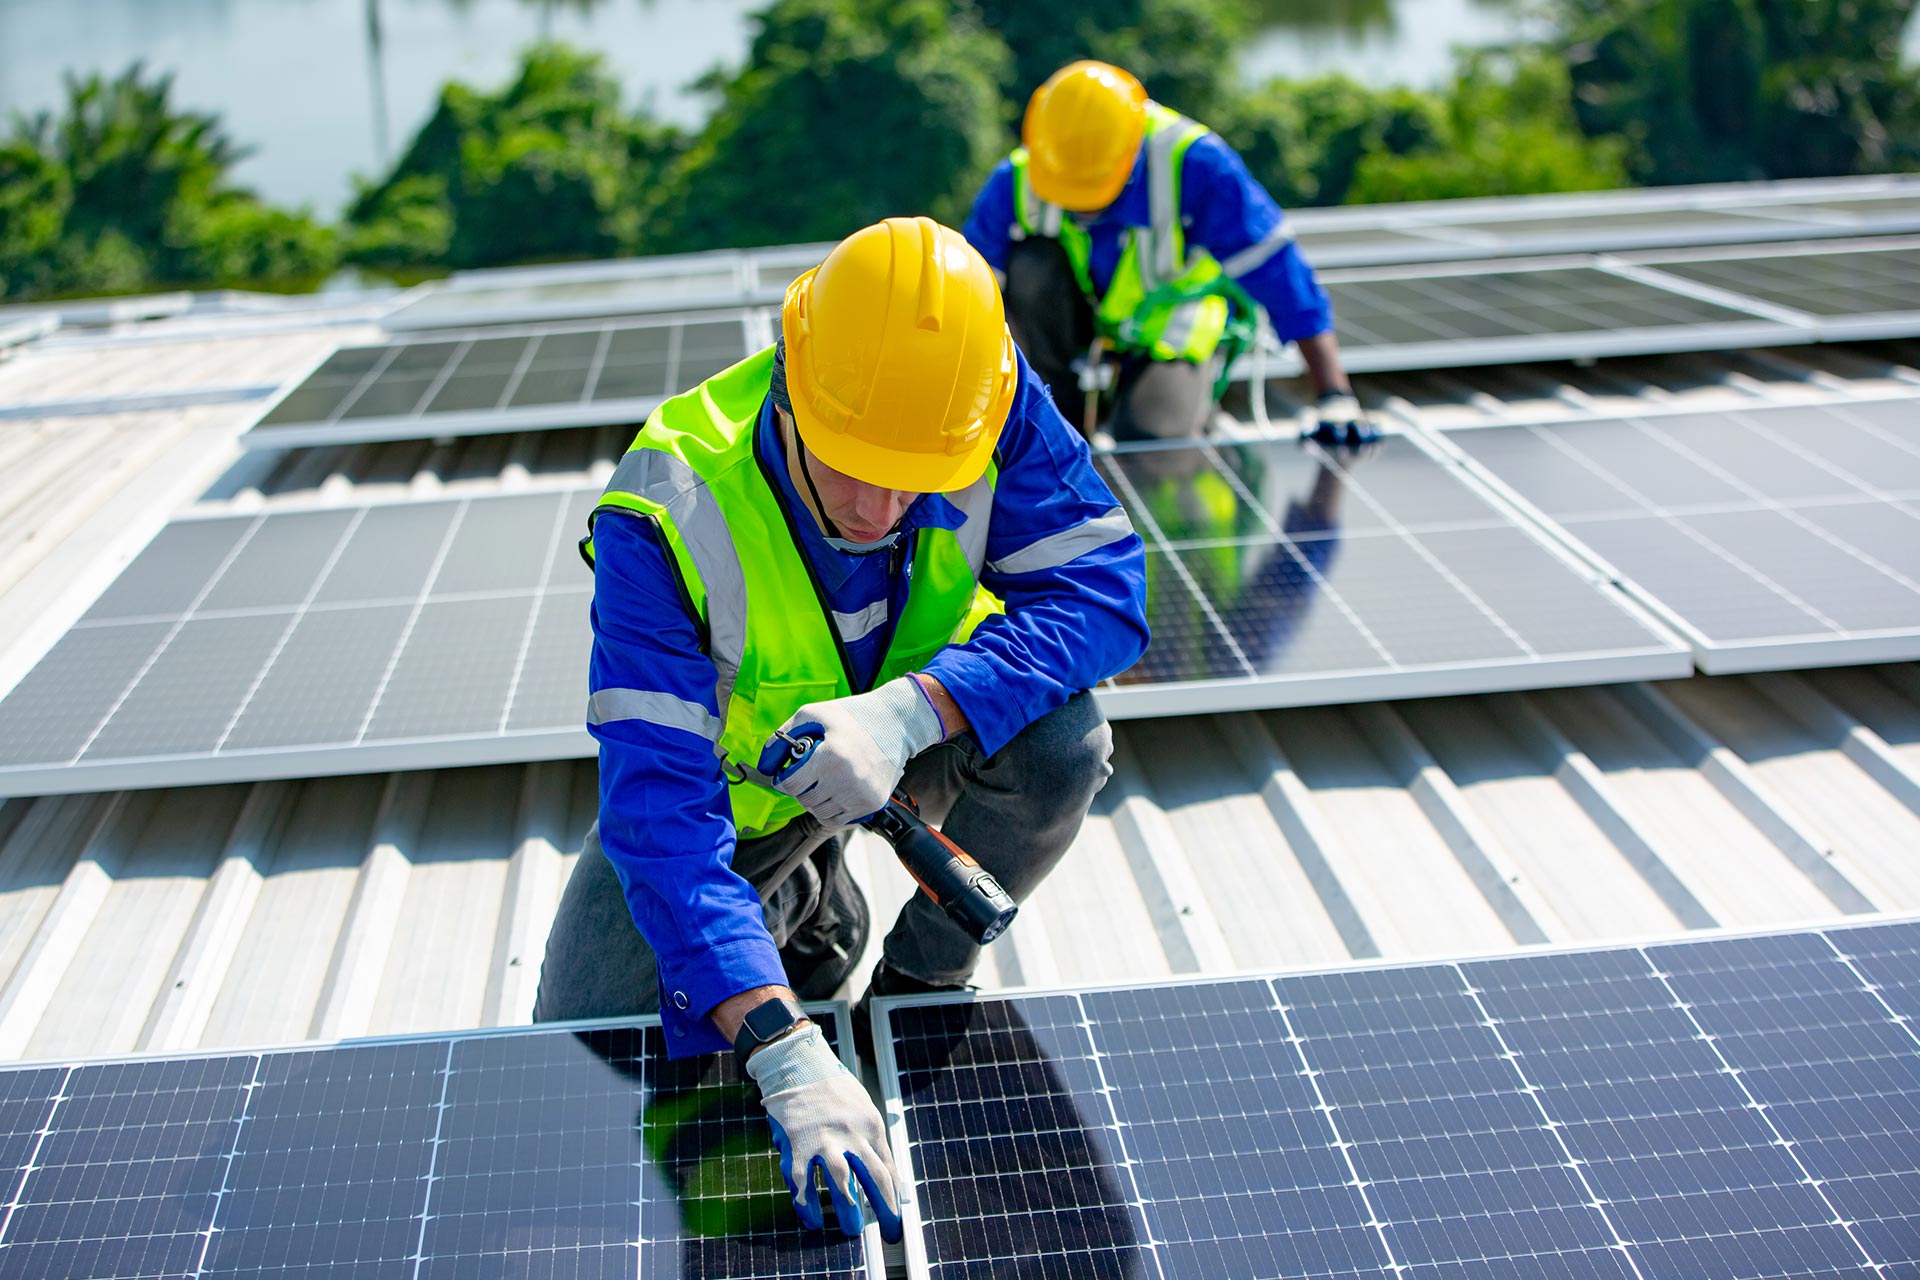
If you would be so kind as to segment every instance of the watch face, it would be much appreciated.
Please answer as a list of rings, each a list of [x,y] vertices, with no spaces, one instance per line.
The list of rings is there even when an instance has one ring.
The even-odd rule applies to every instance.
[[[755,1041],[763,1041],[779,1033],[798,1020],[799,1014],[783,999],[773,998],[750,1010],[744,1020],[744,1024],[752,1033]]]

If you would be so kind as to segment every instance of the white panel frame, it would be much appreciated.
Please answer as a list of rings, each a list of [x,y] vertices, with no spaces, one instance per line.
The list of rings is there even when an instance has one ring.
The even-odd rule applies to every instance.
[[[28,343],[52,333],[59,328],[61,321],[57,314],[42,314],[27,316],[17,320],[0,323],[0,350]]]

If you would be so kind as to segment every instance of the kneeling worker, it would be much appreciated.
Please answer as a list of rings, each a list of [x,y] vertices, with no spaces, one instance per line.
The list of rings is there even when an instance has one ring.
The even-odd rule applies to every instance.
[[[1255,306],[1264,311],[1278,338],[1297,343],[1317,399],[1314,435],[1331,443],[1363,443],[1375,436],[1343,373],[1328,299],[1295,245],[1281,210],[1236,153],[1207,128],[1151,100],[1132,74],[1103,62],[1080,61],[1059,70],[1032,95],[1023,120],[1023,145],[995,169],[979,192],[964,228],[966,236],[1004,279],[1007,313],[1014,337],[1071,421],[1090,430],[1089,399],[1100,385],[1099,352],[1111,351],[1120,358],[1111,430],[1120,439],[1189,437],[1204,431],[1225,373],[1220,363],[1251,340]]]
[[[589,725],[600,744],[600,808],[550,934],[536,1007],[539,1021],[661,1012],[673,1057],[733,1047],[760,1088],[802,1220],[821,1225],[811,1169],[823,1168],[842,1229],[858,1231],[860,1181],[890,1238],[899,1232],[893,1165],[878,1109],[793,1002],[829,996],[850,974],[867,940],[868,910],[844,863],[844,826],[879,810],[900,783],[1017,899],[1031,891],[1064,853],[1109,772],[1110,730],[1087,689],[1136,662],[1147,643],[1143,546],[1086,452],[1012,342],[991,270],[957,232],[919,217],[889,220],[851,235],[786,293],[780,342],[661,406],[616,469],[583,543],[595,565]],[[887,936],[866,997],[957,989],[977,965],[979,945],[924,895],[914,895]],[[773,768],[789,729],[822,736],[806,762],[784,777]]]

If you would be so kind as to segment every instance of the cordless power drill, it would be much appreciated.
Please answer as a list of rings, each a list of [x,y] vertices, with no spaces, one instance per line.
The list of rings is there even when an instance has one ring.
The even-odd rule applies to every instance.
[[[901,789],[895,789],[886,806],[860,823],[886,840],[910,875],[945,914],[982,945],[993,941],[1011,924],[1019,908],[994,877],[956,844],[920,817],[916,802]],[[821,740],[820,734],[782,735],[790,750],[773,776],[783,779],[808,758]]]

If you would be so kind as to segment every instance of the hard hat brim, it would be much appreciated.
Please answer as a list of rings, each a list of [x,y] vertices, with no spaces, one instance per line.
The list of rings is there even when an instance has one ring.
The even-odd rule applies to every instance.
[[[1120,197],[1132,175],[1134,164],[1130,161],[1126,169],[1103,179],[1099,183],[1075,182],[1029,160],[1029,180],[1035,195],[1041,200],[1075,213],[1089,213],[1104,210]]]
[[[983,434],[977,443],[961,454],[907,452],[887,449],[825,429],[807,430],[805,410],[796,402],[794,417],[803,443],[814,456],[837,472],[867,484],[903,492],[924,493],[948,493],[968,487],[985,474],[1000,436],[1000,427]]]

